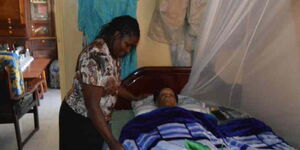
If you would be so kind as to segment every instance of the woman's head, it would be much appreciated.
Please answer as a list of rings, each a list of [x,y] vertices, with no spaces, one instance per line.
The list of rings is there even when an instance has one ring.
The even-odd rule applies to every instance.
[[[166,88],[168,87],[164,88],[163,88],[158,92],[154,94],[154,100],[157,106],[162,107],[171,107],[176,106],[178,101],[178,97],[176,93],[170,88]]]
[[[103,38],[107,44],[112,56],[112,57],[117,58],[122,57],[129,53],[134,47],[136,47],[140,37],[140,31],[139,26],[137,20],[129,16],[121,16],[115,18],[101,29],[99,36],[99,38]]]

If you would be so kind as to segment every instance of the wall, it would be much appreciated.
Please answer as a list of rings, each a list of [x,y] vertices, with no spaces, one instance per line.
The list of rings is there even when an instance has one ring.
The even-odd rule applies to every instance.
[[[298,36],[298,40],[300,44],[300,1],[298,0],[294,0],[292,1],[293,11],[293,16],[295,19],[296,24],[296,28]]]
[[[167,44],[165,44],[154,41],[147,36],[148,29],[155,6],[155,0],[140,0],[138,1],[137,14],[137,18],[139,22],[141,30],[141,36],[139,44],[137,48],[138,49],[137,53],[138,57],[138,65],[139,67],[146,66],[169,66],[171,65],[170,54],[169,48]]]
[[[78,55],[82,48],[82,33],[78,31],[77,26],[77,1],[71,0],[64,0],[62,1],[56,1],[55,7],[56,17],[56,25],[58,41],[58,48],[60,68],[60,73],[61,89],[62,97],[64,97],[67,92],[71,87],[75,69],[76,60]],[[150,39],[147,35],[148,29],[148,25],[151,19],[152,13],[154,9],[155,4],[155,0],[138,0],[137,18],[139,22],[141,30],[141,36],[137,50],[138,67],[147,66],[167,66],[171,65],[170,55],[169,52],[168,45],[159,43]]]
[[[58,43],[58,53],[60,68],[60,80],[62,99],[68,91],[72,86],[72,82],[75,70],[76,59],[82,48],[81,42],[82,40],[82,33],[78,31],[77,26],[77,1],[71,0],[65,0],[61,1],[54,1],[56,2],[55,7],[56,23],[56,27]]]

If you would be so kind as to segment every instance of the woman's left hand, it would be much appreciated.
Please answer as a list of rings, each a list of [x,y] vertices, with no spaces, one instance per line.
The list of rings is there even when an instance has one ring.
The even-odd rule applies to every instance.
[[[130,101],[138,101],[143,99],[151,95],[152,94],[141,94],[136,96],[130,92],[126,89],[121,86],[118,88],[118,93],[120,97]]]
[[[149,94],[141,94],[137,96],[134,96],[136,97],[132,100],[134,101],[138,101],[144,99],[149,96],[151,95]]]

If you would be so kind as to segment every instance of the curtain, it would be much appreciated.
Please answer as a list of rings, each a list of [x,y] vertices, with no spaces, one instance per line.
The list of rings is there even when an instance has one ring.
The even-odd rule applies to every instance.
[[[217,104],[241,109],[264,121],[272,127],[279,135],[283,137],[290,143],[296,147],[300,147],[298,140],[300,136],[300,119],[298,110],[300,107],[299,85],[300,77],[300,48],[297,40],[295,19],[300,19],[293,17],[291,10],[291,0],[210,0],[199,30],[191,74],[188,82],[181,92],[182,94],[192,96],[198,99]]]
[[[136,14],[137,2],[136,0],[78,0],[78,26],[79,30],[83,32],[85,36],[87,44],[93,42],[97,36],[101,28],[101,26],[107,23],[115,17],[123,15],[129,15],[136,18]],[[121,79],[123,79],[131,73],[136,70],[137,66],[137,56],[135,48],[126,57],[122,58],[121,65]]]

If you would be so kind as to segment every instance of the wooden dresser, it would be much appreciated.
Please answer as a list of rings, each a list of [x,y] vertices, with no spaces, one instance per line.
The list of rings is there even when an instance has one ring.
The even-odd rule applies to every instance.
[[[57,59],[57,48],[55,30],[54,14],[53,11],[54,0],[0,0],[0,11],[1,9],[0,18],[0,44],[8,44],[11,50],[12,49],[17,46],[23,46],[29,49],[33,57],[38,58],[46,58]]]

